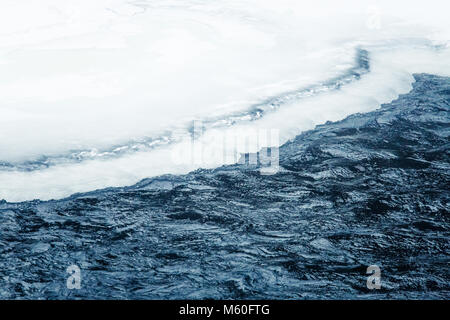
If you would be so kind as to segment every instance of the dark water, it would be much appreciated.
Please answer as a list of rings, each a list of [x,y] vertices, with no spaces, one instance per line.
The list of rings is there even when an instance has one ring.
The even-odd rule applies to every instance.
[[[422,74],[417,76],[413,91],[371,113],[351,116],[340,122],[326,124],[304,134],[280,148],[280,173],[268,176],[260,175],[256,167],[245,165],[226,166],[213,170],[200,170],[184,176],[166,176],[145,180],[132,187],[108,189],[48,202],[0,203],[0,297],[4,299],[29,298],[71,299],[76,298],[164,299],[243,298],[297,299],[302,298],[379,298],[396,299],[411,298],[450,299],[449,241],[450,159],[450,79]],[[66,268],[73,263],[81,268],[81,290],[68,290]],[[369,290],[366,285],[368,265],[378,265],[381,270],[381,290]]]

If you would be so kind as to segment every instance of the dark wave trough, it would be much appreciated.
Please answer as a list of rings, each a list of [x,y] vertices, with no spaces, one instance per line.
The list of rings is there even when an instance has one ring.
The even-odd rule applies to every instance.
[[[65,299],[70,298],[181,299],[227,298],[262,299],[335,298],[450,299],[449,245],[450,125],[450,78],[419,74],[411,92],[373,112],[353,115],[339,122],[325,124],[303,134],[280,148],[280,164],[283,170],[274,175],[260,175],[257,166],[235,165],[209,170],[199,170],[183,176],[168,175],[145,180],[131,187],[113,188],[77,195],[58,201],[34,201],[15,204],[0,202],[0,299],[33,298]],[[81,290],[68,290],[66,268],[73,264],[81,267]],[[381,270],[381,290],[369,290],[366,285],[368,265],[378,265]]]

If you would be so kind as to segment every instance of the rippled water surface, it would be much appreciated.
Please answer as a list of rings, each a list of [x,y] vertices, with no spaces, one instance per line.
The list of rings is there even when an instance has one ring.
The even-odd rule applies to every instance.
[[[131,187],[103,189],[55,201],[35,201],[16,203],[0,202],[0,298],[67,299],[77,298],[166,299],[242,298],[247,299],[350,298],[415,298],[448,299],[450,295],[449,244],[449,136],[450,78],[421,74],[416,76],[413,91],[371,113],[353,115],[339,122],[330,122],[300,135],[280,148],[280,171],[273,175],[260,175],[257,165],[231,165],[209,170],[200,170],[184,175],[167,175],[144,180]],[[382,289],[370,291],[366,286],[366,270],[369,265],[378,265],[381,270]],[[81,290],[68,290],[66,267],[75,264],[81,269]]]

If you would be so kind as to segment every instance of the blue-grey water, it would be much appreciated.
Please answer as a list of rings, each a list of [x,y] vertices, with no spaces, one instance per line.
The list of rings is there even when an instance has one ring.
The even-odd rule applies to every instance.
[[[418,73],[411,92],[373,112],[353,115],[339,122],[329,122],[303,134],[279,148],[281,171],[273,175],[260,175],[257,165],[230,165],[211,170],[199,170],[183,176],[168,175],[144,180],[132,187],[114,188],[74,195],[63,200],[14,203],[0,202],[0,298],[5,299],[248,299],[417,299],[450,299],[449,241],[450,161],[450,78]],[[375,264],[381,269],[381,289],[367,289],[367,268]],[[69,275],[65,270],[71,265],[78,265],[81,273],[80,289],[69,289],[66,282]]]

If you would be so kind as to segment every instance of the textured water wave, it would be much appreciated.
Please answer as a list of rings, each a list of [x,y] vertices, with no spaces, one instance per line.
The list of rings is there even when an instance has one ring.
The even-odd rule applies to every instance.
[[[373,112],[352,115],[341,121],[328,123],[300,135],[280,148],[281,172],[271,176],[261,176],[257,166],[235,165],[209,170],[199,170],[183,176],[169,175],[144,180],[131,187],[113,188],[77,195],[58,201],[37,201],[18,203],[0,202],[0,297],[6,299],[30,298],[65,299],[204,299],[208,298],[277,299],[342,298],[357,299],[446,299],[450,298],[449,247],[449,176],[450,78],[418,74],[411,92]],[[80,266],[82,278],[81,290],[68,290],[66,268],[73,264]],[[381,267],[381,290],[368,291],[366,269],[370,264]]]

